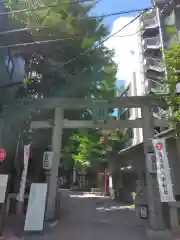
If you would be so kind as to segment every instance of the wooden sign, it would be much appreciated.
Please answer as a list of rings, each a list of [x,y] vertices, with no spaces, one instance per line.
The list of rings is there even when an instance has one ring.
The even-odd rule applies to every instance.
[[[8,175],[6,174],[0,174],[0,203],[4,203],[5,199],[6,192],[8,180]]]
[[[147,219],[148,217],[148,206],[146,205],[141,205],[140,208],[140,218],[143,219]]]
[[[33,183],[31,186],[30,194],[29,196],[28,205],[25,222],[24,230],[27,231],[41,231],[43,230],[44,218],[45,210],[45,206],[47,194],[47,184],[45,183]]]
[[[44,152],[43,161],[43,169],[48,170],[50,170],[52,168],[53,156],[53,152],[49,151],[48,152]]]

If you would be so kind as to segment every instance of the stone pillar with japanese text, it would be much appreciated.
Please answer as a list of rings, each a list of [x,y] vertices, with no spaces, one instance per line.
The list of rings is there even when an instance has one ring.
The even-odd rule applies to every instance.
[[[160,198],[158,186],[156,173],[151,173],[149,170],[148,164],[149,160],[149,154],[153,154],[154,153],[152,144],[152,140],[154,136],[153,119],[152,109],[149,107],[142,107],[143,130],[144,150],[146,165],[146,185],[147,191],[148,211],[148,218],[149,226],[150,230],[157,231],[162,231],[166,229],[164,222],[162,209],[162,205],[160,201]]]

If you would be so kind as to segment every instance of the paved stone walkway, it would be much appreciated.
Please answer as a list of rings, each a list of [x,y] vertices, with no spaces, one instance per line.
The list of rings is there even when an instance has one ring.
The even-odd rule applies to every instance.
[[[81,193],[73,192],[66,190],[62,190],[61,205],[62,212],[59,221],[58,225],[47,235],[42,233],[38,235],[34,235],[23,237],[18,238],[14,237],[4,238],[7,240],[102,240],[145,240],[145,229],[139,225],[133,208],[131,207],[123,206],[113,201],[106,197],[99,196],[94,194]]]
[[[108,240],[146,240],[144,228],[138,224],[135,215],[134,209],[121,206],[108,198],[103,197],[91,194],[75,193],[76,192],[63,191],[62,204],[63,212],[58,226],[49,238],[55,240],[101,240],[99,239]]]

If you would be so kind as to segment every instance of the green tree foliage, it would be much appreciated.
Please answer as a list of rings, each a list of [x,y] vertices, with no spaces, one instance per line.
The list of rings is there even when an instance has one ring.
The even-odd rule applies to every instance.
[[[100,131],[96,130],[86,130],[80,131],[76,134],[71,137],[71,145],[70,143],[71,148],[68,149],[69,153],[72,154],[76,169],[80,172],[85,172],[91,168],[97,169],[102,166],[100,165],[103,163],[107,163],[108,159],[109,153],[119,150],[124,147],[124,137],[120,130],[118,129],[115,131],[111,131],[109,130],[102,134]]]
[[[165,52],[165,61],[167,69],[168,74],[168,78],[163,81],[168,84],[169,94],[169,95],[167,98],[166,96],[166,100],[169,106],[170,106],[172,110],[172,114],[170,117],[171,122],[175,124],[175,126],[180,123],[180,112],[179,108],[180,102],[180,96],[177,96],[176,93],[176,83],[179,82],[180,82],[180,43],[178,42],[174,42]]]
[[[116,88],[115,86],[117,66],[112,60],[113,52],[109,50],[103,45],[96,47],[98,43],[108,35],[107,27],[103,25],[101,18],[97,19],[90,17],[90,13],[94,5],[94,0],[90,3],[72,4],[70,0],[42,0],[38,1],[28,0],[19,0],[18,2],[14,0],[6,0],[6,6],[11,10],[29,9],[28,11],[24,11],[12,14],[11,18],[16,21],[15,28],[24,27],[28,29],[26,32],[17,32],[7,35],[5,40],[6,44],[14,44],[24,42],[29,42],[49,40],[53,40],[55,42],[46,42],[43,44],[35,44],[19,47],[18,52],[25,60],[25,66],[26,72],[25,81],[27,88],[20,88],[16,96],[21,99],[26,98],[55,97],[94,97],[100,99],[113,99],[116,95]],[[95,162],[103,152],[102,146],[98,145],[99,135],[92,130],[84,132],[77,130],[65,130],[62,147],[63,151],[62,165],[66,168],[73,165],[74,160],[77,166],[85,168],[95,164]],[[71,111],[65,113],[65,118],[72,119],[92,119],[91,111]],[[38,143],[38,139],[47,139],[48,137],[41,137],[39,132],[33,136]],[[94,49],[91,51],[86,51],[90,48]],[[45,6],[51,5],[50,8]]]
[[[28,90],[29,97],[40,96],[49,97],[53,96],[74,97],[94,96],[100,98],[111,98],[115,96],[115,80],[116,66],[112,59],[113,53],[104,46],[99,47],[93,51],[86,54],[81,54],[86,50],[92,47],[108,34],[107,28],[102,24],[102,19],[94,19],[88,16],[94,4],[92,0],[92,4],[68,4],[68,1],[61,0],[53,1],[42,0],[37,2],[21,0],[17,2],[13,0],[8,0],[7,5],[11,9],[28,9],[36,8],[35,10],[14,14],[14,18],[26,27],[32,29],[27,32],[27,42],[32,41],[54,40],[63,39],[53,43],[37,44],[27,47],[26,53],[22,50],[26,63],[26,75],[30,78]],[[55,7],[37,9],[48,5],[57,5]],[[79,55],[82,56],[75,59]]]

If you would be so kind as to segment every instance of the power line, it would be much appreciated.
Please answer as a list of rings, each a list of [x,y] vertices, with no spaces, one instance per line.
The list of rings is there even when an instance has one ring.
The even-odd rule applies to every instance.
[[[82,39],[82,37],[68,37],[70,38],[66,37],[68,38],[60,38],[54,39],[44,40],[31,42],[27,43],[23,43],[8,45],[0,46],[0,49],[9,48],[15,47],[26,46],[30,45],[34,45],[38,44],[36,45],[43,44],[56,42],[70,40]]]
[[[0,15],[9,15],[18,13],[29,12],[34,11],[38,11],[48,8],[54,8],[59,6],[60,4],[55,4],[53,5],[54,4],[50,5],[36,7],[32,8],[34,7],[18,10],[14,10],[6,12],[0,12]],[[92,2],[92,0],[78,0],[74,1],[70,1],[72,2],[66,1],[62,2],[61,4],[76,4],[81,3]]]
[[[33,8],[33,7],[31,8],[27,8],[18,10],[14,10],[5,12],[0,12],[0,15],[9,15],[18,13],[29,12],[34,11],[38,11],[48,8],[54,8],[59,6],[59,4],[55,4],[53,5],[49,5],[38,7]],[[76,4],[81,3],[92,2],[92,0],[76,0],[78,1],[67,2],[69,1],[65,2],[67,1],[60,3],[63,4]],[[143,11],[145,9],[133,9],[131,10],[122,11],[124,12],[124,14],[130,13]],[[153,7],[149,7],[149,9],[155,8]],[[102,16],[98,16],[99,19]],[[95,2],[98,3],[98,0]]]
[[[9,30],[1,32],[0,31],[0,36],[5,35],[9,35],[7,34],[13,33],[27,31],[31,30],[40,31],[42,29],[47,28],[51,28],[48,26],[45,26],[38,28],[39,27],[35,28],[27,28],[29,27],[19,29]],[[115,36],[117,37],[121,37],[134,35],[139,32],[141,31],[141,29],[139,30],[138,31],[131,34],[119,36]],[[75,35],[75,38],[78,38],[78,36],[76,37]]]
[[[18,47],[32,45],[39,44],[37,45],[42,44],[56,42],[68,40],[73,40],[82,39],[82,37],[76,36],[73,37],[65,38],[52,39],[46,40],[35,41],[27,43],[21,43],[17,44],[7,45],[0,46],[0,49],[16,47]],[[0,35],[9,34],[15,32],[23,31],[28,30],[33,30],[33,28],[30,28],[26,27],[26,28],[10,30],[2,32],[0,32]],[[123,12],[114,13],[108,14],[106,14],[106,16],[110,16],[110,15],[112,16],[116,14],[124,14],[124,10]],[[150,9],[145,9],[142,11],[147,11]],[[43,28],[48,28],[48,26],[44,26]],[[37,32],[39,29],[40,28],[36,28]],[[126,11],[126,13],[128,12],[130,11]],[[97,17],[101,17],[103,16],[99,16]],[[119,37],[121,36],[116,36]]]
[[[149,10],[150,9],[146,9],[141,13],[139,14],[128,23],[125,25],[120,29],[114,33],[110,35],[104,39],[100,41],[101,42],[96,44],[91,48],[86,50],[73,58],[66,62],[61,64],[59,64],[47,71],[45,74],[50,72],[60,67],[62,67],[76,60],[82,56],[93,51],[98,47],[102,45],[102,44],[108,40],[113,37],[120,32],[125,28],[127,27],[135,21],[143,14]]]
[[[142,31],[144,30],[142,29],[140,29],[135,32],[130,34],[118,36],[113,36],[116,38],[120,38],[129,37],[137,34]],[[160,27],[157,27],[158,30]]]
[[[39,31],[40,29],[49,28],[49,26],[44,26],[42,27],[41,27],[37,28],[39,27],[33,28],[28,27],[22,28],[9,30],[1,32],[0,31],[0,35],[7,35],[11,33],[21,32],[25,31],[34,30]]]
[[[116,38],[120,38],[129,37],[135,35],[140,32],[141,32],[141,29],[137,30],[136,32],[129,34],[126,35],[114,36]]]
[[[89,19],[95,19],[108,17],[121,15],[130,13],[139,12],[146,10],[147,8],[145,9],[135,9],[129,10],[118,12],[109,13],[96,16],[88,16]],[[45,28],[49,28],[52,26],[38,26],[40,27],[32,28],[28,27],[16,29],[9,30],[1,32],[0,31],[0,35],[6,35],[12,33],[22,32],[25,31],[34,30],[38,31]],[[82,17],[78,17],[78,19],[84,19],[88,17],[86,16],[80,16]],[[154,8],[148,8],[149,10]],[[0,14],[1,16],[1,12]]]
[[[144,11],[142,12],[133,19],[128,23],[125,25],[120,29],[114,33],[110,35],[101,41],[99,42],[101,43],[95,44],[95,46],[81,53],[70,60],[62,64],[59,64],[52,68],[43,74],[46,74],[60,67],[62,67],[68,64],[69,64],[82,56],[95,50],[96,48],[97,50],[97,47],[101,46],[101,45],[112,37],[113,37],[120,32],[125,28],[131,24],[135,21],[143,14],[149,10],[150,9],[144,9]],[[13,87],[15,85],[21,85],[24,83],[20,82],[15,82],[17,83],[9,84],[8,86],[6,85],[0,86],[0,88]]]
[[[143,11],[148,10],[149,12],[150,9],[154,9],[154,7],[147,7],[149,8],[137,9],[125,10],[120,12],[108,13],[110,14],[106,13],[108,14],[104,14],[97,16],[88,16],[91,18],[100,18],[114,16],[126,14],[130,13],[134,13]]]
[[[62,41],[71,40],[81,40],[84,38],[81,36],[74,36],[72,37],[67,37],[63,38],[51,39],[36,41],[24,43],[13,44],[11,45],[6,45],[0,46],[0,49],[3,49],[17,47],[21,47],[31,45],[38,45],[42,44],[53,43]],[[117,36],[113,36],[117,38],[129,37],[134,35],[141,31],[142,30],[139,30],[134,33],[127,35]],[[1,32],[0,34],[1,36]]]

